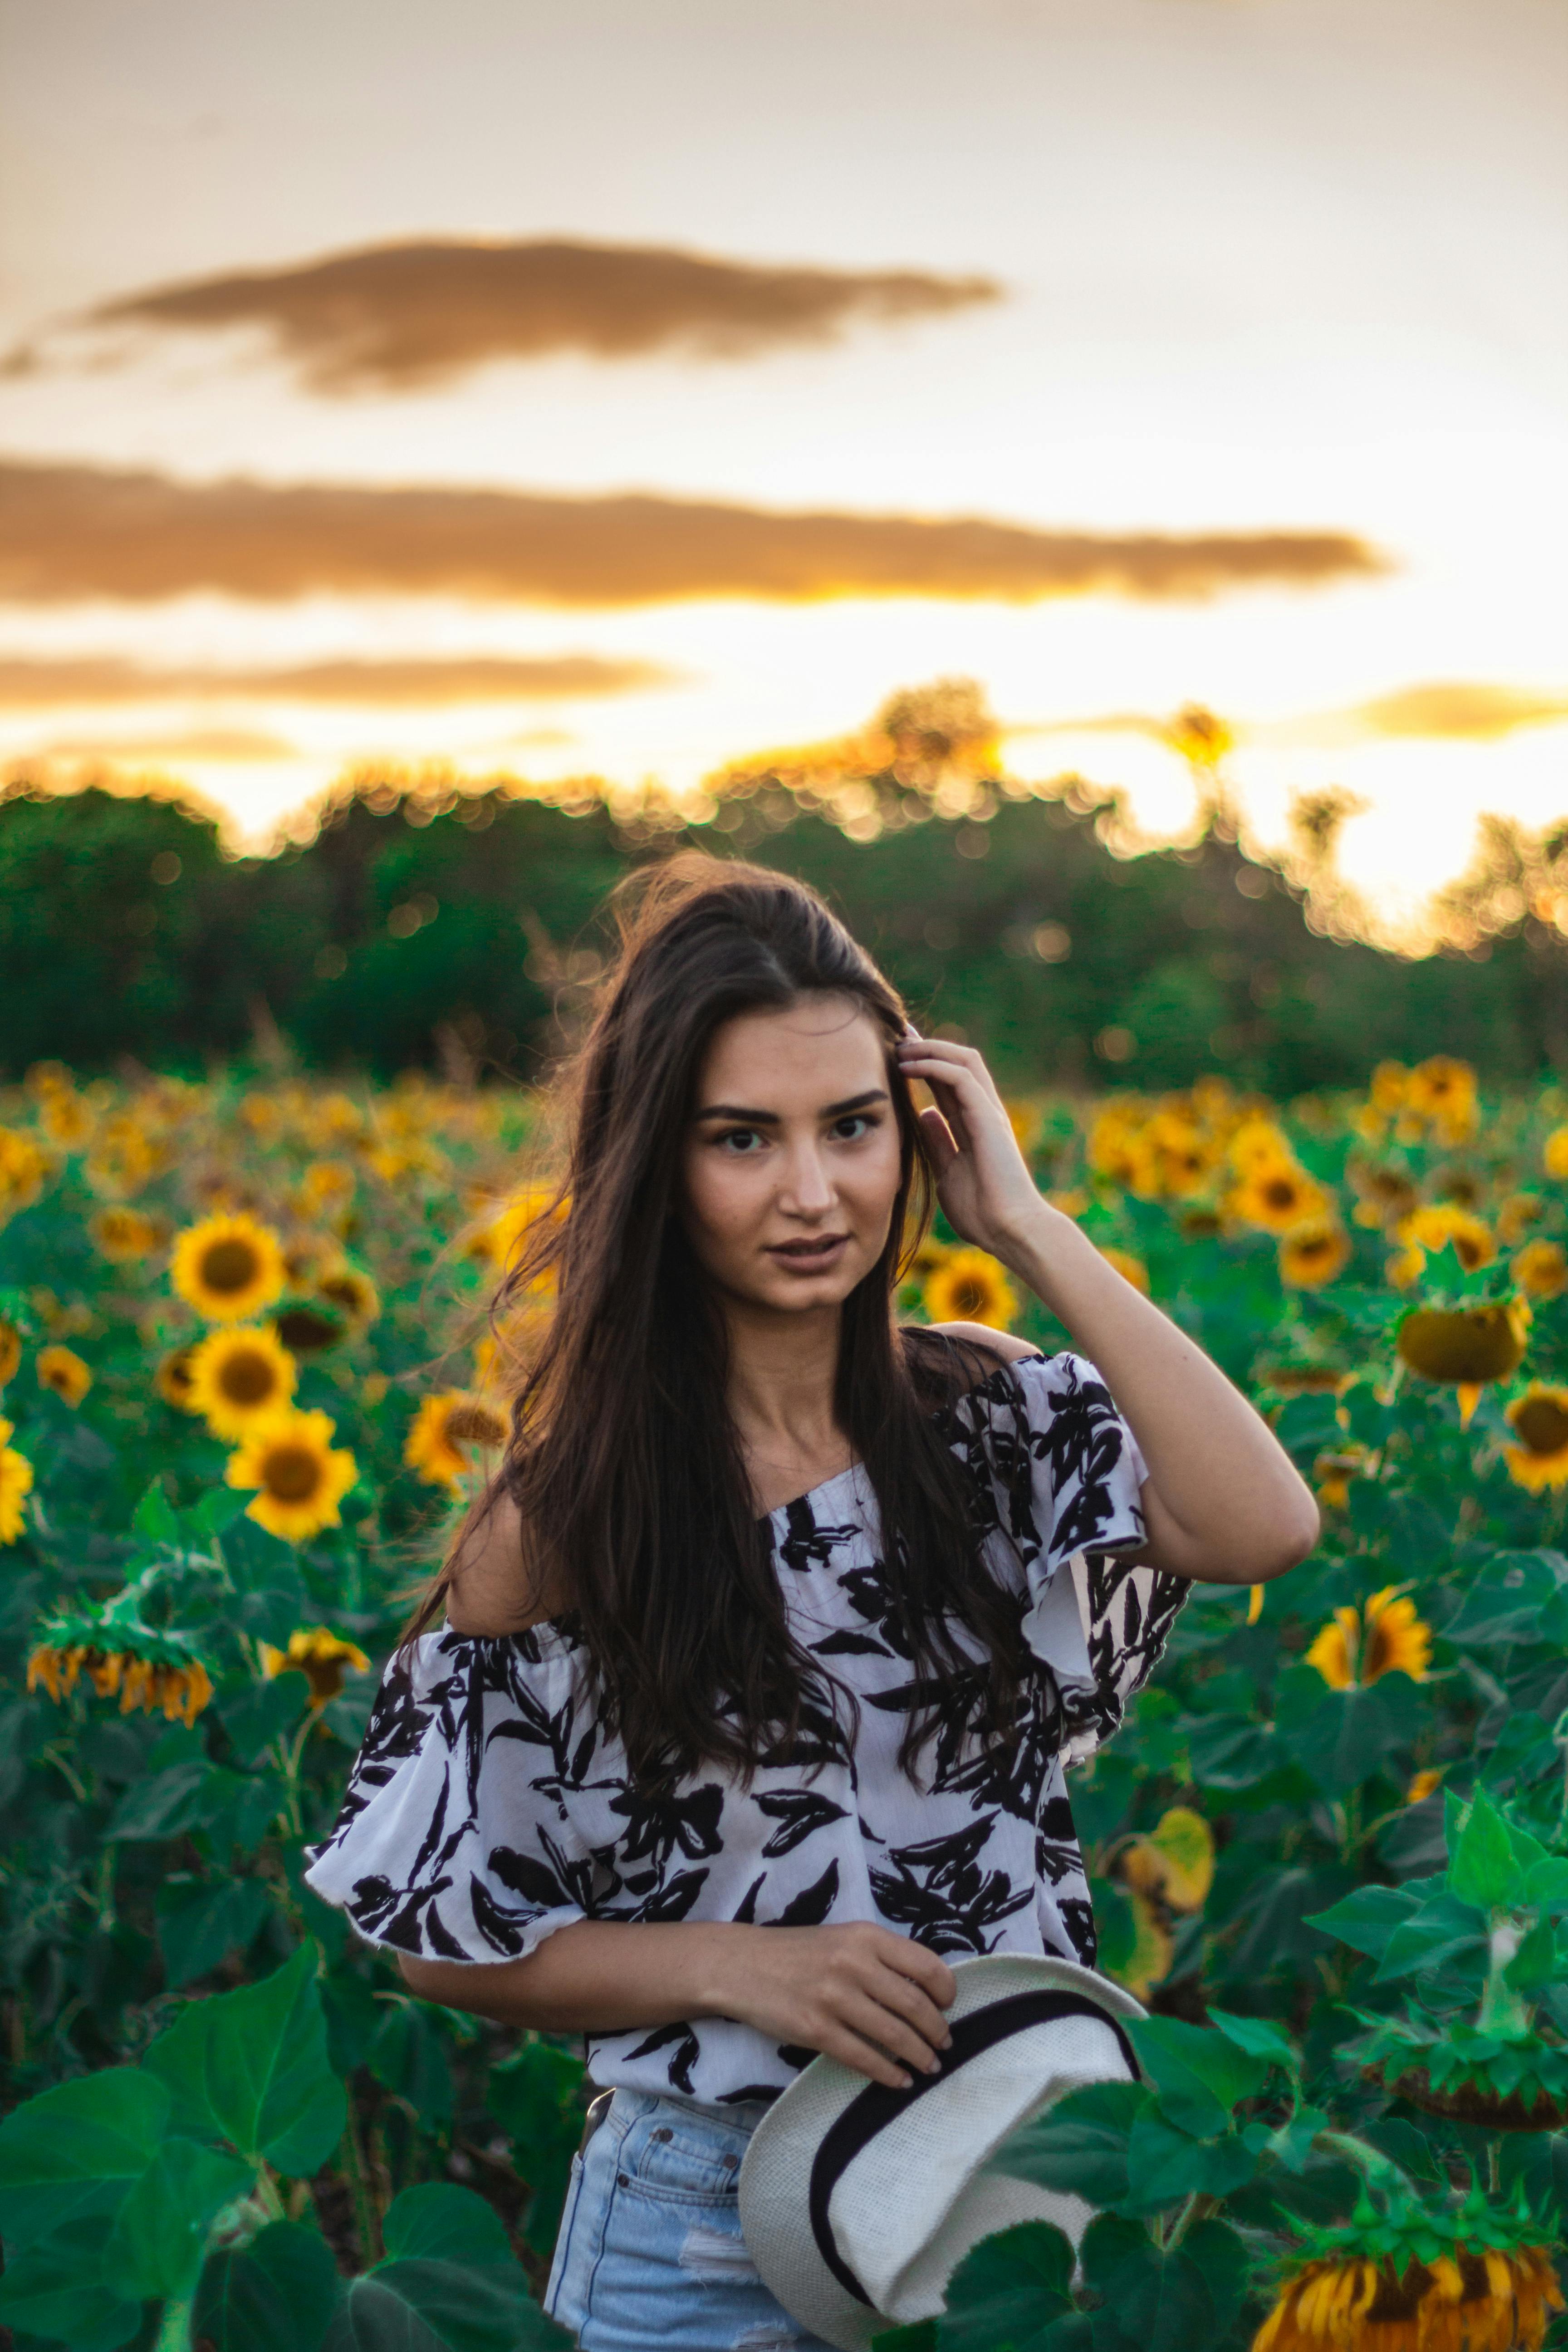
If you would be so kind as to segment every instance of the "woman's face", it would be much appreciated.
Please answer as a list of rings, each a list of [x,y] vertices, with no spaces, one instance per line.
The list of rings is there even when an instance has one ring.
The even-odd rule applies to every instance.
[[[739,1014],[717,1030],[701,1067],[683,1150],[682,1223],[697,1259],[717,1286],[731,1297],[785,1312],[835,1306],[874,1267],[883,1248],[900,1178],[900,1140],[881,1030],[853,999],[824,992],[804,996],[788,1009]]]

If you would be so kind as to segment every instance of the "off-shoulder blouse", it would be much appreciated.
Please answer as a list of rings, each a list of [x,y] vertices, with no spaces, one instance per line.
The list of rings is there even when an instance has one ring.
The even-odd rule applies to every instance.
[[[389,1663],[335,1828],[313,1856],[306,1881],[370,1942],[426,1958],[489,1964],[528,1955],[552,1932],[575,1921],[732,1921],[781,1926],[873,1921],[950,1956],[1016,1951],[1094,1960],[1095,1925],[1063,1773],[1112,1731],[1154,1665],[1187,1588],[1185,1580],[1118,1557],[1142,1546],[1142,1455],[1092,1365],[1067,1353],[1006,1363],[935,1417],[961,1463],[986,1565],[1017,1601],[1031,1666],[1016,1725],[986,1746],[963,1734],[971,1696],[961,1670],[934,1690],[911,1679],[867,1475],[856,1465],[769,1514],[776,1570],[799,1644],[855,1697],[858,1727],[847,1757],[806,1727],[796,1760],[741,1777],[706,1765],[662,1795],[638,1790],[618,1741],[598,1719],[569,1617],[497,1639],[430,1632]],[[812,2055],[731,2020],[704,2019],[588,2038],[595,2081],[721,2104],[772,2097]],[[897,1760],[910,1710],[935,1705],[912,1778]],[[973,1636],[954,1628],[963,1655],[983,1659]]]

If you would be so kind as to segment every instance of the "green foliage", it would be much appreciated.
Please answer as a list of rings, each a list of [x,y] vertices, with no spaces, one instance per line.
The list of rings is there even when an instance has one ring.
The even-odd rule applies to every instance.
[[[1505,1080],[1551,1066],[1568,1008],[1568,960],[1549,923],[1491,942],[1487,961],[1446,955],[1412,962],[1312,932],[1288,886],[1214,832],[1191,850],[1114,856],[1095,810],[1060,799],[992,802],[984,824],[918,816],[867,845],[777,788],[727,804],[716,823],[671,835],[618,826],[596,803],[573,813],[494,793],[438,806],[374,785],[332,808],[317,840],[269,860],[226,858],[212,826],[163,803],[104,794],[0,798],[0,994],[8,1008],[0,1073],[50,1055],[97,1069],[129,1053],[153,1066],[193,1068],[241,1049],[273,1020],[313,1066],[395,1069],[472,1056],[527,1074],[554,1047],[606,942],[598,919],[605,892],[635,863],[681,842],[781,866],[823,887],[928,1023],[958,1023],[1013,1085],[1080,1081],[1099,1066],[1095,1040],[1132,1041],[1124,1073],[1144,1087],[1179,1086],[1218,1059],[1238,1084],[1280,1092],[1358,1082],[1380,1055],[1416,1059],[1437,1039]]]

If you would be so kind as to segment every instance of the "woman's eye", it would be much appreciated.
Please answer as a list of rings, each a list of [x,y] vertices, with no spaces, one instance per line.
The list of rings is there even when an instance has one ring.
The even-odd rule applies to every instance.
[[[843,1140],[858,1140],[863,1134],[869,1131],[879,1123],[870,1114],[850,1114],[837,1123],[833,1131]]]
[[[757,1130],[733,1129],[721,1134],[717,1139],[721,1149],[733,1150],[735,1156],[752,1156],[746,1147],[760,1142],[762,1139]]]

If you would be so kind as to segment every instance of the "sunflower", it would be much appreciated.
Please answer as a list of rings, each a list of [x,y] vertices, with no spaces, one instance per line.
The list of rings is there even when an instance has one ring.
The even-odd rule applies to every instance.
[[[1003,1267],[989,1255],[974,1248],[958,1248],[925,1280],[922,1301],[929,1322],[955,1320],[973,1322],[1005,1329],[1016,1310],[1016,1298]]]
[[[469,1255],[482,1258],[503,1275],[512,1268],[535,1224],[546,1219],[556,1224],[563,1222],[569,1211],[569,1200],[557,1197],[555,1187],[533,1183],[519,1192],[475,1234],[469,1245]]]
[[[456,1486],[473,1466],[464,1446],[475,1444],[490,1450],[503,1443],[508,1424],[491,1406],[476,1397],[454,1391],[427,1397],[422,1401],[407,1434],[403,1459],[426,1484]]]
[[[1514,1483],[1534,1493],[1568,1485],[1568,1390],[1534,1381],[1524,1394],[1507,1406],[1505,1417],[1515,1432],[1517,1443],[1502,1446],[1503,1458]]]
[[[1568,1181],[1568,1125],[1563,1125],[1553,1129],[1543,1141],[1542,1156],[1544,1172],[1557,1181]]]
[[[92,1386],[92,1373],[80,1357],[64,1346],[51,1345],[40,1350],[36,1360],[36,1373],[40,1383],[49,1389],[73,1409],[79,1406]]]
[[[1489,1226],[1469,1212],[1449,1202],[1421,1206],[1398,1224],[1394,1235],[1409,1250],[1436,1255],[1451,1244],[1464,1271],[1473,1272],[1491,1262],[1496,1255],[1496,1239]]]
[[[141,1189],[159,1166],[161,1154],[137,1118],[126,1112],[105,1120],[96,1135],[85,1171],[95,1190],[130,1194]]]
[[[347,1162],[338,1160],[313,1160],[303,1171],[295,1202],[301,1216],[308,1218],[339,1215],[351,1203],[356,1185],[355,1172]]]
[[[19,1539],[23,1528],[26,1496],[34,1483],[33,1465],[22,1454],[9,1446],[8,1441],[15,1433],[13,1423],[0,1417],[0,1544],[12,1545]]]
[[[111,1264],[133,1263],[149,1255],[159,1247],[163,1233],[157,1221],[139,1211],[119,1204],[97,1211],[89,1221],[89,1234],[100,1255]]]
[[[1411,1073],[1405,1066],[1392,1060],[1380,1063],[1373,1071],[1369,1087],[1369,1100],[1372,1108],[1384,1118],[1392,1117],[1405,1107]]]
[[[274,1304],[285,1286],[285,1270],[281,1247],[276,1234],[244,1213],[213,1215],[179,1235],[174,1249],[170,1276],[176,1293],[208,1321],[221,1323],[243,1322]]]
[[[1534,1193],[1517,1192],[1507,1195],[1497,1208],[1496,1223],[1499,1237],[1505,1246],[1514,1247],[1523,1241],[1531,1226],[1539,1221],[1543,1207],[1540,1196]]]
[[[1015,1139],[1021,1152],[1027,1154],[1039,1134],[1041,1112],[1039,1104],[1012,1097],[1005,1102],[1005,1108]]]
[[[1415,1308],[1400,1323],[1394,1345],[1399,1358],[1411,1370],[1435,1382],[1469,1389],[1510,1376],[1522,1360],[1531,1315],[1528,1301],[1518,1297],[1510,1301],[1457,1308]]]
[[[1250,1164],[1229,1200],[1232,1212],[1241,1220],[1258,1228],[1282,1234],[1309,1219],[1327,1213],[1329,1203],[1322,1188],[1292,1160],[1279,1159]]]
[[[353,1325],[363,1328],[374,1320],[381,1311],[379,1296],[375,1285],[363,1271],[342,1258],[321,1270],[315,1282],[316,1296],[328,1306],[341,1310]]]
[[[1390,1671],[1402,1671],[1414,1681],[1425,1680],[1431,1657],[1431,1627],[1418,1616],[1414,1601],[1389,1586],[1368,1597],[1363,1612],[1349,1606],[1338,1607],[1305,1654],[1305,1662],[1316,1668],[1326,1683],[1335,1689],[1367,1687]]]
[[[1099,1254],[1126,1281],[1146,1297],[1151,1296],[1151,1285],[1146,1265],[1133,1254],[1111,1245],[1099,1246]]]
[[[1461,2249],[1426,2263],[1414,2257],[1401,2269],[1390,2258],[1373,2259],[1346,2251],[1308,2263],[1281,2284],[1275,2305],[1252,2342],[1256,2352],[1540,2352],[1552,2315],[1563,2304],[1550,2251],[1544,2247]]]
[[[1365,1449],[1357,1446],[1319,1454],[1314,1462],[1313,1474],[1318,1499],[1325,1507],[1342,1509],[1349,1507],[1349,1481],[1364,1471],[1366,1464]]]
[[[1543,1238],[1528,1243],[1512,1260],[1512,1273],[1521,1290],[1531,1297],[1546,1300],[1560,1297],[1568,1286],[1568,1255],[1560,1243]]]
[[[1310,1393],[1342,1393],[1354,1375],[1328,1364],[1301,1362],[1275,1364],[1268,1367],[1258,1375],[1266,1385],[1281,1395],[1289,1396]]]
[[[69,1085],[52,1089],[39,1104],[37,1125],[48,1140],[62,1150],[79,1152],[93,1135],[96,1122],[93,1108]]]
[[[1332,1214],[1324,1211],[1286,1229],[1278,1245],[1280,1277],[1288,1285],[1298,1287],[1318,1287],[1333,1280],[1350,1259],[1350,1243],[1343,1230]]]
[[[284,1651],[264,1643],[261,1648],[262,1670],[268,1680],[290,1670],[302,1671],[310,1683],[311,1711],[318,1711],[341,1694],[347,1673],[362,1674],[371,1671],[371,1659],[355,1644],[340,1638],[324,1626],[318,1625],[294,1631]]]
[[[1107,1971],[1139,2000],[1145,2000],[1154,1985],[1162,1981],[1170,1969],[1174,1950],[1172,1936],[1148,1896],[1135,1889],[1127,1897],[1132,1916],[1134,1937],[1131,1950],[1121,1963]]]
[[[38,1197],[48,1171],[48,1161],[29,1135],[0,1126],[0,1218],[31,1205]]]
[[[188,1345],[169,1352],[160,1361],[153,1374],[153,1388],[164,1402],[178,1410],[194,1413],[201,1409],[194,1402],[191,1367],[195,1349],[194,1346]]]
[[[1227,1150],[1232,1166],[1243,1177],[1258,1171],[1281,1166],[1294,1166],[1294,1157],[1289,1139],[1269,1115],[1258,1114],[1244,1118],[1230,1136]]]
[[[279,1412],[249,1431],[226,1465],[226,1480],[232,1487],[258,1489],[246,1514],[270,1533],[291,1542],[304,1542],[325,1528],[341,1524],[338,1505],[359,1474],[353,1454],[331,1449],[335,1423],[322,1411]]]
[[[1444,1775],[1442,1768],[1426,1768],[1414,1774],[1407,1787],[1405,1797],[1405,1805],[1412,1806],[1424,1802],[1441,1786]]]
[[[297,1382],[297,1366],[271,1327],[214,1330],[193,1349],[189,1363],[191,1409],[204,1413],[210,1430],[220,1438],[238,1441],[261,1419],[291,1402]]]
[[[1359,1198],[1352,1214],[1357,1224],[1381,1230],[1400,1223],[1418,1207],[1418,1196],[1408,1176],[1399,1169],[1368,1161],[1352,1160],[1346,1171]]]
[[[7,1318],[0,1318],[0,1391],[4,1388],[15,1375],[20,1365],[23,1349],[22,1335],[17,1326]]]
[[[1201,1910],[1211,1889],[1215,1872],[1215,1848],[1212,1831],[1203,1817],[1189,1808],[1179,1806],[1166,1810],[1151,1832],[1134,1839],[1122,1853],[1120,1867],[1124,1883],[1146,1895],[1158,1895],[1171,1910],[1184,1914]]]
[[[1405,1092],[1405,1108],[1415,1117],[1432,1123],[1449,1141],[1458,1141],[1473,1131],[1477,1118],[1476,1074],[1471,1066],[1448,1055],[1436,1055],[1425,1060],[1409,1072]]]
[[[317,1303],[285,1303],[273,1318],[273,1327],[281,1343],[295,1356],[313,1354],[335,1344],[344,1337],[346,1319]]]
[[[1141,1143],[1142,1112],[1121,1103],[1100,1111],[1089,1135],[1087,1149],[1088,1164],[1093,1172],[1124,1186],[1131,1186],[1144,1160]]]

